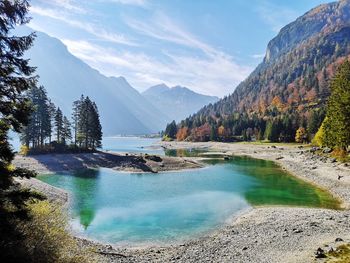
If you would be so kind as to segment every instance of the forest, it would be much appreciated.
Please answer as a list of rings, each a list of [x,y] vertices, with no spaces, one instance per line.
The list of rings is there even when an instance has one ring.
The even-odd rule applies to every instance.
[[[231,142],[236,141],[260,141],[264,140],[272,142],[292,142],[303,143],[312,142],[318,146],[324,146],[346,150],[350,143],[350,61],[345,61],[339,67],[333,79],[331,80],[329,89],[331,94],[327,100],[325,107],[316,108],[311,110],[306,116],[291,108],[287,111],[282,112],[278,106],[279,102],[273,102],[273,106],[266,110],[264,118],[255,113],[251,114],[236,112],[226,116],[222,116],[218,113],[211,115],[201,114],[201,112],[189,117],[177,124],[174,121],[168,124],[163,134],[164,140],[213,141]]]
[[[96,104],[87,97],[81,96],[80,99],[73,102],[71,119],[64,115],[61,109],[55,106],[53,102],[50,100],[44,87],[40,86],[38,87],[33,87],[27,91],[26,95],[31,105],[32,109],[29,119],[28,125],[23,128],[21,132],[22,152],[31,153],[60,152],[72,152],[93,151],[97,148],[101,148],[102,130],[98,109]]]

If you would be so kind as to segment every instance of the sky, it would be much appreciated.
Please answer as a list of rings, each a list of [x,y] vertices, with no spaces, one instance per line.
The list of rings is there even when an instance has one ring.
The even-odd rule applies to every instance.
[[[281,28],[317,5],[329,2],[324,0],[188,0],[31,0],[30,15],[32,19],[29,25],[35,30],[44,32],[61,40],[67,47],[70,52],[106,76],[124,76],[135,89],[141,92],[154,85],[164,83],[171,87],[178,85],[187,87],[199,93],[222,97],[233,92],[236,86],[263,60],[268,42],[277,35]]]

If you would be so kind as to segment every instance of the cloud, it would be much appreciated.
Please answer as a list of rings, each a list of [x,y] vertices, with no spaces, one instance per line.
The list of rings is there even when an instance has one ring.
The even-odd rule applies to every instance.
[[[252,68],[239,65],[235,62],[232,56],[221,51],[202,41],[192,34],[184,29],[164,14],[159,12],[151,19],[147,21],[142,21],[127,17],[124,18],[127,25],[139,33],[151,38],[187,47],[202,52],[201,56],[188,56],[176,54],[169,52],[164,52],[167,57],[171,59],[172,63],[171,68],[182,77],[178,77],[172,76],[167,76],[172,82],[177,81],[180,85],[185,85],[198,91],[209,94],[215,94],[226,95],[233,91],[234,87],[246,77],[251,72]]]
[[[65,12],[55,10],[55,9],[44,8],[37,6],[33,6],[29,9],[31,13],[57,20],[61,21],[68,25],[82,30],[96,37],[101,41],[106,41],[118,44],[121,44],[131,46],[137,46],[137,43],[129,39],[125,36],[121,34],[111,33],[102,28],[97,27],[93,24],[86,22],[81,22],[77,20],[70,19]]]
[[[154,84],[165,83],[170,86],[180,85],[188,87],[198,92],[210,95],[224,96],[232,92],[237,85],[248,76],[252,69],[236,62],[234,57],[203,41],[198,37],[187,30],[178,22],[161,12],[151,13],[153,15],[148,19],[137,19],[133,17],[122,17],[124,22],[129,28],[136,40],[106,30],[97,26],[91,22],[86,22],[78,17],[69,16],[66,9],[43,8],[42,6],[32,6],[31,13],[60,21],[70,26],[85,31],[97,38],[93,39],[65,36],[64,42],[67,46],[70,52],[104,74],[110,76],[125,76],[136,89],[144,89]],[[97,0],[103,2],[122,2],[126,4],[126,0]],[[118,44],[118,46],[105,45],[100,41],[106,41]],[[136,4],[137,0],[127,2]]]
[[[292,21],[297,17],[298,17],[298,13],[296,11],[286,7],[277,5],[264,1],[260,2],[258,2],[256,9],[256,11],[266,24],[270,26],[271,29],[275,32],[279,32],[280,29],[284,26]]]
[[[77,13],[82,13],[82,14],[86,13],[86,9],[85,9],[77,4],[75,1],[76,0],[49,0],[51,1],[43,0],[38,0],[43,4],[48,4],[55,7],[62,8],[69,11]]]
[[[107,2],[117,3],[121,4],[126,5],[131,5],[144,7],[147,6],[148,2],[147,0],[102,0],[100,1]]]
[[[260,53],[262,54],[254,54],[250,56],[255,59],[260,59],[265,57],[265,53]]]
[[[150,86],[164,82],[171,86],[180,85],[189,87],[198,92],[213,95],[223,96],[233,91],[234,87],[242,80],[242,73],[245,77],[251,72],[251,68],[247,67],[240,67],[223,57],[216,57],[215,59],[201,58],[189,56],[181,56],[166,52],[162,53],[168,58],[168,61],[164,62],[142,53],[126,51],[117,51],[99,46],[86,41],[77,41],[65,39],[64,42],[67,46],[69,51],[96,69],[107,75],[112,76],[124,75],[134,87],[144,89]]]
[[[210,56],[217,53],[223,53],[219,52],[207,44],[203,42],[198,39],[193,35],[180,27],[175,23],[166,15],[158,12],[154,17],[148,21],[142,21],[126,17],[124,19],[127,25],[140,33],[150,37],[169,42],[182,45],[193,48],[199,49],[205,53]]]

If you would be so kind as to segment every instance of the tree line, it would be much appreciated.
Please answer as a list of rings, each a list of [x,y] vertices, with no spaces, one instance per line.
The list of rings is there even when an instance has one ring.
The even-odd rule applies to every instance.
[[[208,115],[203,111],[189,117],[177,124],[174,121],[168,124],[163,134],[165,140],[171,139],[194,141],[225,141],[223,142],[235,141],[267,140],[271,142],[309,142],[313,141],[316,145],[329,147],[333,149],[337,148],[345,152],[350,143],[350,62],[346,61],[340,65],[337,72],[330,85],[331,94],[325,107],[311,109],[304,114],[300,114],[297,110],[292,108],[286,111],[280,111],[278,101],[275,101],[266,111],[263,117],[256,113],[238,112],[234,112],[233,114],[223,115],[218,112]]]
[[[30,113],[28,125],[23,128],[21,134],[21,142],[33,151],[63,149],[71,148],[91,150],[101,147],[102,133],[102,127],[100,121],[97,105],[88,97],[81,96],[79,100],[73,102],[72,116],[71,120],[63,114],[62,110],[58,107],[50,100],[44,87],[42,86],[38,87],[34,86],[27,91],[27,96],[34,110]]]

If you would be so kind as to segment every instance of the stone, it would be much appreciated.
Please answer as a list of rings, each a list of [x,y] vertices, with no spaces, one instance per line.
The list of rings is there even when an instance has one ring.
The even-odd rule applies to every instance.
[[[323,152],[322,150],[323,153],[328,153],[332,152],[332,149],[328,147],[323,148]]]
[[[326,257],[325,252],[322,248],[318,248],[315,254],[315,258],[326,258],[327,256]]]
[[[343,239],[338,237],[338,238],[335,239],[335,242],[340,242],[345,241]]]

